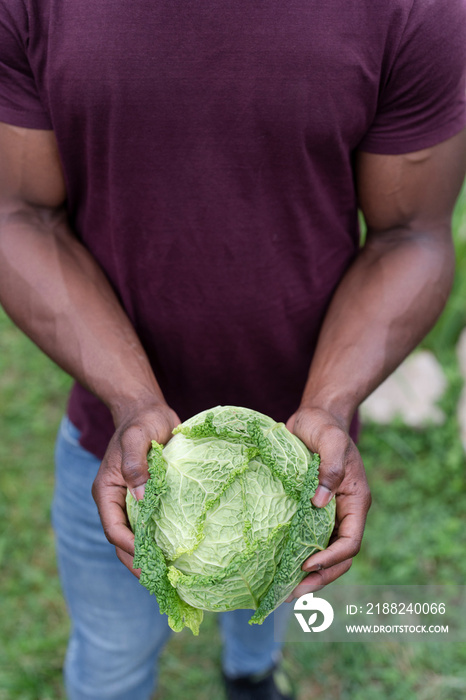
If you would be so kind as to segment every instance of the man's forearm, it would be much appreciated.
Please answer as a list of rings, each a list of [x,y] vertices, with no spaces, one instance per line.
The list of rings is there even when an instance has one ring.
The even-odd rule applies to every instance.
[[[334,414],[347,429],[357,407],[401,362],[429,331],[442,311],[450,291],[454,272],[454,251],[448,233],[438,236],[420,233],[394,231],[380,234],[363,249],[339,285],[326,315],[304,393],[302,405],[322,408]]]
[[[21,206],[0,214],[0,301],[13,320],[39,347],[67,372],[102,400],[111,410],[116,420],[126,404],[147,401],[163,402],[163,398],[143,349],[127,316],[121,307],[108,281],[95,260],[70,232],[63,209],[55,211],[49,209]]]

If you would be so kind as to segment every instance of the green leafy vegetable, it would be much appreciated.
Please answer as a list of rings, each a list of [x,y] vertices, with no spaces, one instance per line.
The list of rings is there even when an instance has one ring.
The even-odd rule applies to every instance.
[[[164,448],[153,440],[148,456],[150,478],[147,484],[144,499],[138,502],[128,491],[127,501],[128,516],[135,535],[135,568],[141,568],[140,582],[156,596],[161,612],[167,614],[171,628],[177,632],[187,626],[197,635],[204,610],[219,611],[247,608],[256,610],[249,623],[260,623],[285,599],[306,574],[301,569],[302,562],[317,550],[326,547],[334,526],[335,514],[334,500],[324,509],[316,509],[310,501],[317,487],[319,458],[283,425],[260,413],[244,408],[220,406],[197,415],[175,428],[173,437]]]

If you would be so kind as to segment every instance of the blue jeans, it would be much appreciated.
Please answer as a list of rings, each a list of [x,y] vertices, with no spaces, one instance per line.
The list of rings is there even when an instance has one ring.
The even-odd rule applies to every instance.
[[[72,623],[71,634],[65,662],[65,681],[69,700],[150,700],[156,685],[157,659],[171,633],[165,615],[160,614],[156,600],[120,562],[104,535],[96,507],[91,494],[91,487],[100,464],[98,459],[79,445],[79,432],[66,416],[61,423],[56,446],[56,482],[52,513],[56,537],[59,572]],[[284,604],[260,626],[247,624],[252,612],[246,609],[221,614],[220,621],[224,644],[223,667],[226,674],[233,677],[266,671],[279,660],[281,645],[277,640],[283,637],[293,606]]]

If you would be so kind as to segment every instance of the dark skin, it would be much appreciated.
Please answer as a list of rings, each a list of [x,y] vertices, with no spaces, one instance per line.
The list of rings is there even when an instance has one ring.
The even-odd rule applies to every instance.
[[[398,365],[434,325],[450,292],[454,271],[454,254],[451,236],[451,214],[466,170],[466,131],[444,142],[416,153],[393,156],[358,153],[356,161],[356,178],[360,205],[368,226],[367,243],[339,284],[323,325],[300,405],[286,425],[321,457],[320,482],[312,503],[321,508],[335,495],[337,507],[337,525],[330,546],[303,562],[303,569],[310,572],[289,599],[324,586],[345,573],[359,550],[371,497],[361,457],[348,432],[351,419],[358,406]],[[165,401],[140,341],[96,261],[71,233],[65,211],[66,191],[54,134],[50,131],[24,129],[0,123],[0,301],[15,323],[60,366],[102,400],[111,411],[116,427],[92,490],[106,535],[123,563],[132,570],[134,537],[127,523],[124,500],[127,486],[141,499],[148,476],[146,457],[151,438],[165,444],[179,419]]]

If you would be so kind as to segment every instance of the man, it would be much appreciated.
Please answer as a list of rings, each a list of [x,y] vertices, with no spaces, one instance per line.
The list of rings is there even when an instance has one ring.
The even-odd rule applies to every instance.
[[[352,439],[356,408],[422,339],[442,310],[452,282],[454,259],[450,230],[451,212],[463,179],[466,157],[464,81],[466,12],[464,0],[371,0],[314,2],[218,3],[68,0],[0,0],[0,299],[11,318],[51,357],[77,380],[57,444],[57,480],[54,514],[60,570],[73,625],[65,670],[70,700],[148,700],[154,687],[154,664],[167,635],[166,622],[137,580],[118,562],[103,535],[90,494],[91,484],[106,536],[127,568],[132,570],[133,540],[123,508],[126,486],[140,499],[147,479],[146,452],[151,439],[166,442],[175,424],[198,411],[220,403],[249,406],[282,421],[322,457],[320,483],[312,502],[319,508],[336,496],[338,525],[331,545],[302,564],[309,575],[294,592],[295,596],[329,583],[347,571],[360,545],[370,498],[362,461]],[[270,623],[252,630],[241,610],[222,617],[225,646],[223,665],[229,697],[281,698],[272,673],[280,651]],[[362,209],[369,229],[364,249],[358,248],[357,206]],[[275,623],[283,624],[283,607]]]

